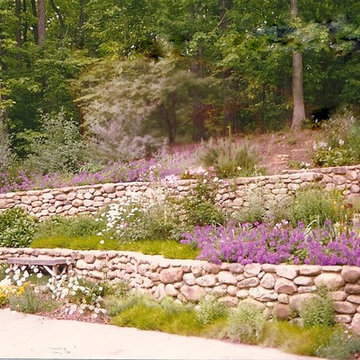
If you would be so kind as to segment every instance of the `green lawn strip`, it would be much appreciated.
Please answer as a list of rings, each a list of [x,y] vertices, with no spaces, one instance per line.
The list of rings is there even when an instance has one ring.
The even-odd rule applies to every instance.
[[[180,243],[174,240],[145,240],[129,243],[119,243],[118,241],[97,236],[73,237],[55,236],[57,237],[36,238],[38,239],[33,240],[30,246],[33,248],[67,248],[77,250],[108,250],[131,251],[140,252],[144,254],[155,255],[162,255],[167,258],[188,259],[195,259],[201,250],[195,249],[189,245],[180,244]]]

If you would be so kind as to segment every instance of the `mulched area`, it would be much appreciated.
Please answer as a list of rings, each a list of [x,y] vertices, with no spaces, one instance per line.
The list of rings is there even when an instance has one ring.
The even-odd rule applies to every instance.
[[[61,320],[74,320],[84,322],[104,324],[110,324],[110,318],[105,315],[100,315],[95,318],[92,313],[86,312],[81,313],[79,309],[72,309],[75,311],[69,311],[70,308],[68,304],[50,312],[40,312],[36,314],[38,315],[49,318]]]

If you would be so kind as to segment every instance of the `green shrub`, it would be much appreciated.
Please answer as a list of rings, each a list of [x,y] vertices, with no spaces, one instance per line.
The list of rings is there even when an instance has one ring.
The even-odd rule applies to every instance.
[[[247,143],[246,142],[240,143],[234,143],[230,138],[225,140],[221,140],[216,143],[210,141],[207,146],[204,146],[204,151],[199,157],[200,161],[207,167],[213,167],[217,175],[221,178],[228,178],[240,176],[252,176],[259,175],[260,171],[256,166],[260,159],[256,150]]]
[[[264,198],[260,194],[252,194],[249,198],[249,206],[238,211],[237,215],[235,215],[235,220],[241,223],[250,223],[252,224],[256,222],[260,222],[260,223],[264,221],[266,215]]]
[[[180,212],[183,218],[183,227],[187,230],[195,226],[214,225],[224,224],[225,219],[225,215],[215,203],[215,191],[205,180],[207,179],[201,179],[197,184],[189,196],[180,201]]]
[[[300,221],[307,225],[314,222],[318,225],[323,225],[327,219],[333,222],[340,220],[339,212],[338,210],[342,204],[343,198],[339,193],[331,192],[318,188],[310,188],[298,191],[289,206],[291,224],[292,223],[295,227]]]
[[[204,297],[200,300],[198,308],[196,312],[196,317],[197,321],[203,325],[207,325],[213,322],[218,319],[227,316],[227,309],[223,304],[219,303],[216,297],[211,295],[209,295]]]
[[[56,305],[55,303],[43,298],[38,294],[34,290],[31,286],[26,286],[23,292],[13,295],[9,296],[9,303],[10,309],[21,312],[34,314],[43,311],[49,311],[53,309]]]
[[[335,323],[335,314],[333,306],[333,302],[328,292],[324,289],[320,289],[317,296],[313,298],[303,301],[302,305],[300,309],[300,316],[303,320],[304,327],[310,327],[318,325],[329,326],[333,326]]]
[[[324,147],[317,149],[313,156],[313,161],[315,165],[327,167],[351,165],[355,162],[355,156],[354,152],[351,148],[339,147],[331,148],[333,147]]]
[[[263,311],[259,309],[256,305],[249,303],[241,303],[233,313],[229,315],[227,330],[229,337],[234,340],[238,340],[245,343],[254,344],[258,344],[262,340],[264,333],[266,322]]]
[[[67,119],[65,113],[62,109],[58,114],[50,114],[42,115],[42,122],[43,126],[42,133],[34,138],[30,146],[30,150],[31,154],[24,164],[24,167],[43,174],[49,173],[75,171],[77,170],[77,165],[82,159],[84,155],[84,146],[81,140],[77,124],[73,119]]]
[[[352,359],[354,355],[360,353],[360,337],[357,336],[348,331],[341,328],[337,328],[331,335],[330,339],[326,344],[321,346],[317,348],[314,355],[320,357],[328,359]]]
[[[360,161],[360,144],[358,140],[360,135],[360,125],[359,120],[354,117],[352,112],[347,109],[334,115],[323,125],[327,137],[324,145],[317,148],[313,155],[313,160],[315,165],[324,166],[335,166],[350,165]]]
[[[136,199],[131,204],[111,204],[99,217],[107,224],[102,233],[106,236],[123,242],[135,242],[143,240],[156,240],[173,238],[179,225],[179,219],[173,206],[169,201],[157,200],[159,201],[144,201]]]
[[[7,247],[26,247],[30,244],[33,239],[37,226],[37,220],[33,217],[26,213],[24,209],[18,208],[13,208],[0,213],[0,246]]]

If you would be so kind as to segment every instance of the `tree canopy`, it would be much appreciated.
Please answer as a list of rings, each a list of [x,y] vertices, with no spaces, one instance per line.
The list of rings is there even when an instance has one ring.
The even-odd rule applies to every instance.
[[[197,140],[219,134],[226,134],[230,125],[233,131],[275,130],[292,125],[294,101],[294,77],[299,63],[293,56],[300,56],[303,71],[300,75],[305,115],[308,119],[315,110],[324,109],[333,110],[344,105],[351,105],[357,110],[360,98],[360,3],[355,0],[342,1],[334,0],[297,0],[297,13],[293,12],[294,0],[159,0],[1,0],[0,5],[0,106],[1,128],[19,158],[31,157],[31,145],[45,130],[44,122],[51,115],[60,115],[77,126],[80,134],[98,149],[99,154],[108,158],[121,156],[114,150],[120,142],[129,147],[133,141],[145,151],[146,147],[165,138],[171,143],[182,140]]]

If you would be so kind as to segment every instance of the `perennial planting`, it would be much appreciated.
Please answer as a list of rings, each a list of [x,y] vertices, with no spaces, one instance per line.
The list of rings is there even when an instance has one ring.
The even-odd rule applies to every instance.
[[[238,226],[232,224],[218,227],[212,226],[198,227],[192,232],[183,234],[184,238],[181,243],[187,244],[194,243],[202,250],[198,258],[219,264],[224,261],[242,263],[240,264],[260,263],[281,264],[279,263],[330,265],[353,265],[360,266],[360,238],[359,229],[355,227],[347,231],[338,229],[328,220],[324,226],[313,229],[301,223],[293,229],[287,221],[283,221],[273,226],[267,223],[245,224]]]

